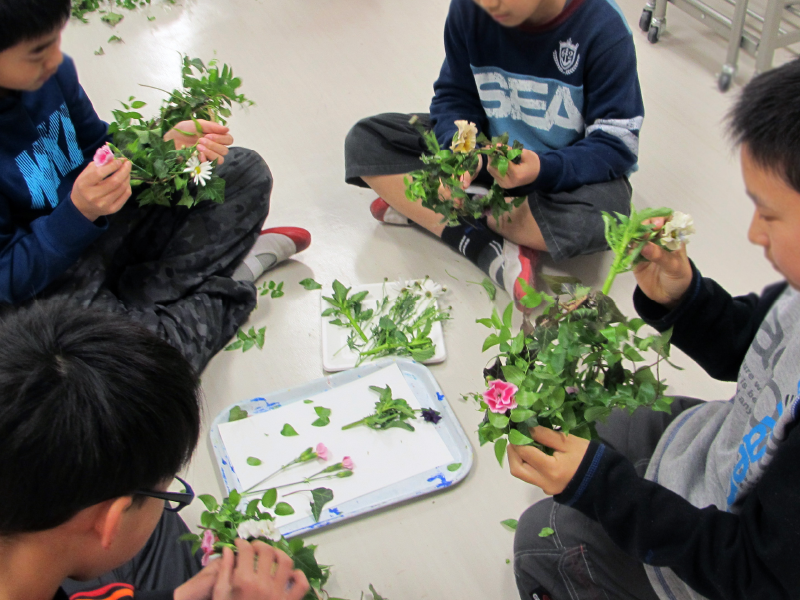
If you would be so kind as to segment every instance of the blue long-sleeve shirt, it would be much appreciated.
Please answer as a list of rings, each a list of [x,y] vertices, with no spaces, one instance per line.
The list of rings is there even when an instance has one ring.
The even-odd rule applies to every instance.
[[[108,228],[105,216],[92,223],[78,211],[70,197],[74,181],[92,158],[95,150],[107,141],[107,124],[99,118],[79,82],[73,61],[66,56],[58,71],[38,91],[17,93],[0,100],[0,303],[17,304],[35,296],[71,266],[89,245]]]
[[[452,0],[445,28],[446,57],[437,81],[430,110],[435,133],[442,147],[449,147],[456,128],[453,121],[463,119],[474,122],[488,137],[505,133],[539,155],[541,166],[539,177],[530,185],[514,190],[519,193],[568,191],[587,184],[609,181],[630,173],[637,166],[638,138],[644,114],[632,34],[623,16],[613,0],[573,0],[556,19],[540,27],[507,28],[496,22],[472,0]]]

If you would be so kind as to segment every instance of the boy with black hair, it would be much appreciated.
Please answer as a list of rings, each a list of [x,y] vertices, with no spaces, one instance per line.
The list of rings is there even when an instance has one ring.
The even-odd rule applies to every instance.
[[[494,178],[510,198],[526,196],[528,200],[499,221],[487,216],[475,222],[463,218],[457,226],[445,227],[439,214],[405,198],[404,174],[424,166],[419,157],[427,150],[421,136],[409,122],[410,115],[390,113],[363,119],[352,128],[345,143],[346,182],[373,189],[381,196],[370,205],[373,216],[384,223],[407,224],[412,220],[436,235],[483,270],[517,302],[524,294],[519,278],[532,285],[539,251],[548,251],[555,261],[607,249],[600,211],[629,213],[631,189],[626,176],[637,168],[638,138],[644,114],[631,31],[614,0],[452,0],[444,34],[446,58],[435,86],[429,114],[417,115],[423,125],[432,127],[442,148],[450,148],[458,119],[473,123],[489,137],[507,133],[526,147],[518,164],[511,164],[505,177],[482,161],[477,174],[464,177],[464,188],[476,183],[490,185]]]
[[[555,496],[532,506],[521,517],[515,540],[515,574],[522,599],[604,597],[642,599],[795,599],[800,597],[800,576],[794,551],[800,541],[800,378],[800,103],[800,61],[796,60],[750,81],[730,114],[730,134],[740,150],[745,189],[756,207],[748,235],[750,242],[763,247],[766,257],[785,279],[757,294],[733,298],[711,279],[702,277],[683,249],[672,254],[651,243],[641,253],[649,260],[636,268],[635,306],[641,317],[661,332],[673,327],[672,341],[717,379],[737,382],[736,394],[729,402],[707,402],[677,398],[670,416],[641,408],[632,415],[617,411],[598,429],[602,442],[591,442],[538,427],[533,438],[556,451],[551,458],[533,447],[509,447],[511,473]],[[537,536],[545,525],[556,531],[550,538]]]
[[[192,500],[193,493],[167,493],[168,486],[192,455],[201,429],[197,374],[177,350],[138,325],[104,312],[49,300],[6,314],[0,321],[0,482],[0,598],[7,600],[66,600],[68,590],[82,589],[72,599],[148,598],[183,600],[299,600],[309,588],[303,573],[293,569],[291,558],[264,543],[238,540],[236,561],[230,549],[200,573],[199,561],[177,537],[188,530],[175,512],[164,512],[166,498],[174,511]],[[91,580],[102,576],[95,590],[64,579]],[[123,571],[113,570],[137,555]]]
[[[73,61],[60,52],[61,31],[70,15],[70,0],[0,0],[0,265],[0,303],[21,305],[33,298],[58,297],[86,306],[92,305],[130,316],[179,348],[198,371],[224,346],[256,305],[255,280],[266,270],[310,245],[310,233],[297,227],[260,230],[269,210],[272,176],[261,156],[250,150],[227,147],[234,141],[226,126],[202,120],[203,136],[187,136],[178,131],[195,131],[193,122],[183,122],[164,136],[178,147],[197,145],[201,160],[216,160],[226,185],[225,204],[206,202],[195,208],[151,206],[139,209],[131,198],[130,162],[115,160],[101,167],[91,161],[96,150],[110,140],[106,123],[100,120],[80,85]]]

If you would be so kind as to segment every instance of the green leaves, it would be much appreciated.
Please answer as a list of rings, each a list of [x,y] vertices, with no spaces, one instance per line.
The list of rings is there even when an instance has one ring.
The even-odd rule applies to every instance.
[[[414,427],[406,421],[410,419],[416,419],[416,411],[412,409],[405,399],[399,398],[393,398],[391,389],[388,385],[384,388],[371,385],[369,389],[379,394],[379,399],[375,405],[375,413],[341,428],[345,430],[364,425],[375,430],[383,430],[396,427],[411,431],[415,431]]]
[[[289,437],[297,436],[299,435],[296,431],[291,425],[287,423],[283,427],[280,433],[281,433],[282,436]]]
[[[496,458],[501,467],[503,466],[503,461],[506,454],[506,449],[509,441],[505,438],[499,438],[494,443],[494,450]]]
[[[247,464],[251,466],[259,466],[263,463],[260,459],[251,456],[246,459]]]
[[[501,521],[501,524],[509,529],[515,532],[518,526],[518,521],[515,519],[508,519]]]
[[[321,289],[323,286],[311,278],[307,278],[300,281],[299,284],[307,290],[314,290]]]
[[[333,491],[327,488],[321,487],[312,490],[312,501],[310,504],[312,512],[315,522],[319,522],[322,509],[324,505],[332,501],[334,497]]]
[[[228,422],[231,422],[244,419],[249,416],[247,411],[242,409],[238,406],[233,406],[229,412],[228,418]]]
[[[283,291],[284,282],[276,282],[271,280],[268,282],[264,282],[258,289],[260,293],[259,296],[264,296],[269,295],[272,299],[281,297],[286,294]]]
[[[327,426],[330,422],[330,418],[331,410],[329,409],[317,406],[313,408],[319,418],[312,422],[312,426],[317,427],[322,427]]]
[[[295,511],[292,506],[287,503],[283,502],[279,502],[275,507],[274,511],[276,515],[281,516],[286,516],[291,515],[295,513]]]
[[[453,472],[457,471],[461,468],[462,464],[460,463],[453,463],[449,465],[448,464],[447,469],[448,471]]]
[[[539,532],[538,536],[542,538],[545,538],[553,535],[555,532],[552,528],[548,527],[543,527],[541,531]]]
[[[516,429],[510,429],[508,433],[508,438],[510,443],[514,445],[528,445],[533,443],[533,439],[523,434]]]
[[[261,504],[266,508],[272,508],[276,504],[277,498],[277,489],[273,488],[266,491],[262,497]]]
[[[266,327],[263,327],[256,332],[255,328],[251,327],[246,333],[240,329],[237,333],[238,340],[226,347],[225,346],[225,351],[233,351],[241,348],[244,353],[255,346],[260,349],[263,348],[265,341],[265,333]]]
[[[117,25],[125,17],[121,14],[110,11],[100,17],[101,21],[113,27]]]

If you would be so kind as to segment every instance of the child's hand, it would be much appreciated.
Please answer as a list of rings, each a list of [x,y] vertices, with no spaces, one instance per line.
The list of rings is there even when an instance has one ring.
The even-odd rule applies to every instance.
[[[132,194],[130,183],[131,163],[126,160],[114,160],[99,168],[93,161],[77,177],[71,192],[71,199],[76,208],[88,219],[93,222],[102,216],[113,214],[119,211]]]
[[[640,254],[648,260],[638,264],[633,270],[638,284],[642,291],[647,297],[669,309],[674,309],[678,305],[691,284],[692,278],[692,270],[684,244],[679,250],[671,252],[656,244],[648,242]],[[644,222],[654,224],[659,230],[666,222],[666,218],[657,218]]]
[[[190,120],[178,123],[175,127],[164,135],[164,141],[174,141],[176,149],[180,149],[197,144],[201,162],[217,160],[219,165],[224,163],[224,157],[228,152],[228,148],[233,142],[233,138],[229,132],[229,128],[220,124],[205,120],[198,120],[203,132],[202,136],[197,132],[197,128],[194,122]]]
[[[483,155],[478,155],[478,164],[475,170],[471,172],[469,171],[463,174],[460,179],[461,188],[465,190],[470,186],[481,170],[483,162]],[[439,191],[439,197],[443,200],[450,200],[452,195],[450,189],[440,184]],[[462,200],[458,198],[454,199],[454,204],[457,208],[461,208]]]
[[[255,541],[251,543],[238,538],[235,542],[238,552],[235,558],[231,549],[224,548],[219,572],[212,596],[213,600],[301,600],[310,587],[302,571],[294,569],[293,561],[284,553],[263,542]]]
[[[211,561],[202,571],[174,590],[173,600],[211,600],[213,590],[215,586],[220,568],[222,564],[221,560],[218,559]]]
[[[572,435],[566,435],[541,426],[532,429],[533,440],[554,450],[553,456],[549,456],[535,447],[509,445],[507,450],[511,474],[524,481],[540,488],[548,495],[555,495],[563,492],[576,473],[583,459],[589,444],[588,440]]]
[[[509,162],[509,166],[506,174],[503,178],[497,169],[489,165],[488,170],[500,187],[507,189],[514,188],[530,184],[538,178],[540,167],[540,161],[538,156],[535,152],[523,148],[520,163]]]

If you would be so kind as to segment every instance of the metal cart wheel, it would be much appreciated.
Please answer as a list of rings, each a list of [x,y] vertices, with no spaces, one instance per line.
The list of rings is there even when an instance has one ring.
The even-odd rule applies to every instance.
[[[651,25],[648,31],[647,39],[651,44],[655,44],[659,41],[661,33],[661,27],[657,25]]]
[[[645,8],[642,13],[640,17],[639,23],[639,27],[642,31],[646,33],[649,31],[651,23],[653,16],[653,9]]]
[[[718,77],[718,81],[717,82],[719,91],[724,93],[730,89],[736,69],[732,65],[726,64],[722,66],[722,70]]]

